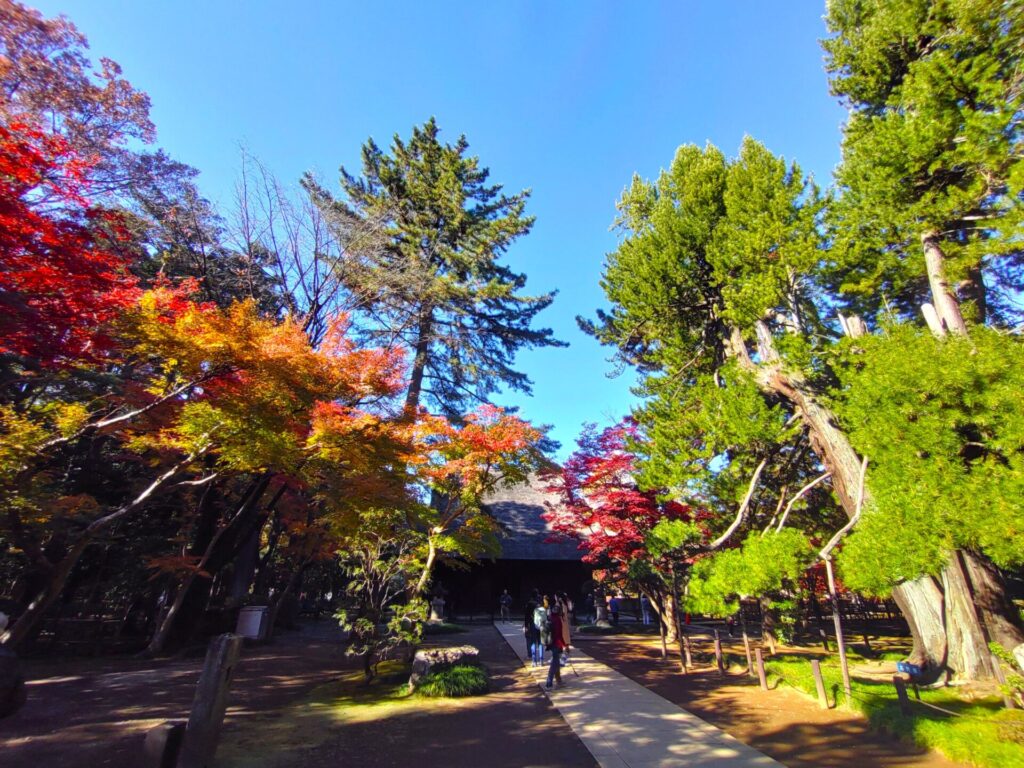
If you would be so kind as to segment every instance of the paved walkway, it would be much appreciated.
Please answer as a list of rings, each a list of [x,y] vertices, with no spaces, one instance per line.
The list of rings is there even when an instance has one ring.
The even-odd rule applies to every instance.
[[[572,667],[566,666],[561,670],[565,686],[547,692],[553,704],[591,752],[602,768],[765,768],[782,765],[767,756],[743,744],[729,735],[574,648],[571,655],[578,677],[573,674]],[[536,669],[526,665],[527,653],[525,639],[519,624],[495,623],[496,628],[524,663],[539,685],[545,683],[546,669]]]

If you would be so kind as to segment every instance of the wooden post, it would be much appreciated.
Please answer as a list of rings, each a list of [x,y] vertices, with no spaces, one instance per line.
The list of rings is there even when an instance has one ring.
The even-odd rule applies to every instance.
[[[208,768],[213,761],[227,705],[227,696],[234,669],[241,649],[242,636],[233,634],[224,634],[215,638],[210,644],[196,691],[190,715],[184,736],[178,768]]]
[[[812,671],[815,683],[819,703],[821,707],[827,709],[829,706],[825,688],[821,672],[819,660],[813,659],[811,662]]]
[[[752,660],[751,649],[748,634],[744,629],[743,634],[743,639],[747,664],[747,674],[752,677],[754,674],[754,670]]]
[[[665,621],[659,613],[659,624],[661,647],[661,656],[663,660],[667,660],[667,633]]]
[[[674,566],[670,566],[672,577],[672,602],[675,627],[680,670],[684,674],[688,673],[687,663],[684,651],[684,644],[682,626],[680,614],[680,604],[678,598],[678,584],[677,575]]]
[[[766,673],[764,665],[762,649],[759,647],[755,649],[757,669],[758,678],[761,689],[766,691],[769,690],[766,678]]]
[[[186,725],[184,721],[167,721],[150,729],[146,735],[143,748],[144,764],[147,768],[176,768]]]
[[[724,668],[720,635],[719,630],[715,629],[714,632],[714,645],[717,668],[720,675],[724,677],[725,673]]]
[[[839,653],[844,690],[848,701],[852,693],[844,638],[837,594],[835,584],[831,558],[826,556],[825,563],[829,589],[832,605],[836,636],[836,641]]]
[[[893,677],[893,683],[896,689],[900,710],[904,716],[911,716],[910,700],[908,696],[904,680],[901,676],[897,675]]]

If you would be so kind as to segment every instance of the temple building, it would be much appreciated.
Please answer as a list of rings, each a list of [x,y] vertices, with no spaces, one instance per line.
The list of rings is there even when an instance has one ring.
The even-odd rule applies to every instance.
[[[542,592],[565,591],[574,601],[581,602],[592,585],[592,568],[582,561],[583,554],[578,541],[556,535],[542,516],[550,504],[558,504],[558,495],[546,492],[544,481],[532,476],[528,482],[509,488],[500,488],[484,499],[484,508],[500,525],[501,554],[492,560],[482,560],[465,570],[442,564],[436,572],[434,584],[442,588],[448,605],[447,612],[463,618],[487,616],[498,611],[498,597],[506,588],[513,597],[513,615],[519,612],[535,588]]]

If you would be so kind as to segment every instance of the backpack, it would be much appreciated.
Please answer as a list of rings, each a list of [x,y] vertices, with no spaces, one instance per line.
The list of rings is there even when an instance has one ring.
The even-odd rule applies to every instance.
[[[548,619],[546,610],[542,606],[538,606],[534,611],[533,620],[534,624],[540,633],[540,638],[541,642],[545,647],[549,645],[551,640],[550,625]]]

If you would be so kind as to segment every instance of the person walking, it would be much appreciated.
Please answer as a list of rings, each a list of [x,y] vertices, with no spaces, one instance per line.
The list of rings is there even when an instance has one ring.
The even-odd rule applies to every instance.
[[[539,666],[542,662],[541,633],[535,621],[535,613],[538,606],[537,602],[531,599],[527,604],[524,616],[523,628],[528,650],[533,667]]]
[[[554,597],[545,597],[545,605],[548,609],[549,645],[551,652],[551,659],[545,688],[551,689],[554,683],[562,686],[561,669],[561,655],[566,646],[563,630],[562,613],[559,603]]]
[[[639,601],[642,615],[642,621],[644,625],[651,625],[650,602],[646,595],[646,594],[641,593]]]
[[[511,621],[511,611],[510,611],[513,600],[507,589],[505,589],[499,598],[500,613],[502,622],[507,622]]]
[[[533,621],[537,634],[537,642],[535,642],[533,660],[536,666],[543,666],[544,662],[544,652],[547,644],[550,640],[550,630],[547,611],[548,610],[538,593],[533,616]]]
[[[567,594],[563,592],[558,597],[561,613],[562,635],[565,646],[562,655],[562,665],[567,664],[571,646],[571,630],[573,605]]]

